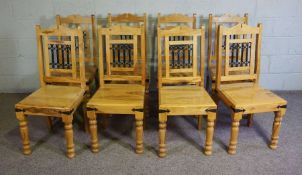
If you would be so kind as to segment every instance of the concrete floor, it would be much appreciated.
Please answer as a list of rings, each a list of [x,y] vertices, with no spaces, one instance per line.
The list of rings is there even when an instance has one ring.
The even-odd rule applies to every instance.
[[[215,131],[212,156],[205,156],[202,152],[205,139],[205,121],[201,132],[196,130],[196,118],[188,117],[171,117],[168,122],[167,143],[168,154],[166,158],[161,159],[157,157],[158,141],[158,132],[157,119],[154,112],[150,112],[147,122],[147,126],[144,132],[144,140],[145,152],[141,155],[134,154],[134,143],[135,131],[133,117],[117,116],[112,117],[106,130],[99,129],[100,152],[96,154],[91,153],[88,146],[90,142],[89,136],[75,124],[74,129],[74,139],[76,147],[76,157],[71,160],[65,157],[65,144],[63,127],[61,123],[56,123],[53,134],[48,131],[45,119],[38,117],[29,117],[29,129],[32,149],[33,153],[29,156],[22,155],[18,123],[15,117],[14,104],[23,98],[27,94],[0,94],[0,174],[115,174],[196,174],[302,174],[302,91],[298,92],[276,92],[281,96],[288,100],[288,110],[282,124],[278,149],[274,151],[268,148],[273,120],[273,113],[257,114],[254,119],[254,124],[252,128],[245,127],[246,121],[242,121],[240,129],[239,140],[237,155],[232,156],[227,154],[226,149],[229,140],[230,126],[230,118],[229,111],[221,105],[218,117],[218,121]],[[154,103],[157,99],[150,100],[151,108],[155,108]]]

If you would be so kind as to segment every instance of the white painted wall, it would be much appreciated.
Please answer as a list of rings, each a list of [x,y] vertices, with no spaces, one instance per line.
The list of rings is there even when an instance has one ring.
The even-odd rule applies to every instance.
[[[84,15],[96,14],[100,19],[105,18],[108,12],[115,14],[129,12],[141,14],[145,12],[149,14],[149,46],[154,33],[155,17],[158,12],[164,14],[175,13],[175,12],[188,14],[197,13],[199,17],[202,16],[206,20],[209,13],[218,14],[228,13],[235,14],[240,14],[249,13],[250,20],[250,24],[254,25],[258,22],[262,22],[264,26],[261,69],[261,84],[267,88],[277,90],[302,90],[302,19],[301,0],[192,0],[85,0],[0,0],[0,92],[26,92],[34,90],[38,87],[38,76],[34,24],[40,24],[43,26],[48,26],[54,23],[54,18],[56,14],[66,15],[78,13]],[[150,52],[154,49],[149,48]],[[152,54],[149,52],[150,59]]]

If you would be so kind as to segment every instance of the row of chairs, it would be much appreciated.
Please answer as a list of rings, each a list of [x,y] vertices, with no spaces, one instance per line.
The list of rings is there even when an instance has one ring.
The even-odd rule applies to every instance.
[[[135,116],[136,132],[136,153],[143,154],[143,133],[144,113],[147,107],[144,102],[148,92],[146,82],[146,15],[141,17],[130,14],[125,14],[115,17],[109,15],[108,27],[93,27],[95,20],[93,15],[87,18],[75,15],[64,18],[57,15],[57,26],[45,29],[36,26],[38,52],[38,61],[41,87],[36,91],[15,105],[17,119],[19,120],[24,154],[31,154],[27,123],[27,115],[46,116],[51,128],[54,117],[62,120],[64,124],[67,147],[67,157],[71,158],[75,156],[72,125],[74,113],[79,106],[83,106],[85,125],[91,137],[91,152],[99,152],[99,145],[97,131],[97,115],[127,114]],[[251,121],[251,117],[254,113],[267,112],[275,112],[272,137],[270,148],[276,149],[281,122],[286,110],[286,101],[269,91],[259,87],[261,39],[262,25],[255,27],[247,26],[247,14],[243,17],[225,15],[220,18],[209,16],[208,51],[208,84],[212,84],[212,99],[206,90],[204,85],[205,51],[205,27],[196,28],[196,18],[177,14],[159,17],[158,21],[157,34],[159,109],[159,157],[166,157],[166,123],[169,116],[192,116],[198,118],[198,128],[201,129],[202,117],[206,116],[207,120],[206,135],[204,152],[207,156],[212,154],[212,142],[216,117],[218,100],[223,101],[231,110],[232,126],[228,152],[235,155],[240,121],[245,114]],[[161,26],[162,23],[179,23],[177,26],[169,25]],[[129,25],[130,22],[139,22],[139,25]],[[184,25],[188,22],[192,22],[192,26]],[[80,26],[83,22],[87,27]],[[213,39],[211,33],[215,34]]]

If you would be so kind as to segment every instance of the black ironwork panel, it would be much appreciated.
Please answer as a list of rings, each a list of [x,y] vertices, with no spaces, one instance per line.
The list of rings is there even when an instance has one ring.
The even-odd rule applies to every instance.
[[[58,44],[49,44],[48,47],[49,52],[50,56],[49,64],[52,69],[71,69],[72,65],[71,60],[71,47],[70,45]]]
[[[134,63],[133,60],[133,45],[131,44],[113,44],[111,45],[112,55],[112,63],[111,63],[113,67],[132,67]]]
[[[170,66],[172,69],[183,68],[191,68],[193,64],[193,45],[191,44],[185,44],[183,45],[170,45],[169,47],[169,51],[171,58],[170,62]]]
[[[238,67],[249,66],[250,62],[251,41],[247,43],[230,43],[229,47],[230,51],[230,57],[229,66],[232,67]]]

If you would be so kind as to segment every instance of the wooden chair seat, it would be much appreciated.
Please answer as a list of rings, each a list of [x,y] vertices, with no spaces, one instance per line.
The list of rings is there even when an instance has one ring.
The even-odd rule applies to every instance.
[[[144,100],[145,88],[143,85],[137,84],[105,84],[105,86],[101,87],[89,101],[87,105],[87,108],[97,109],[100,113],[119,114],[134,114],[133,108],[134,109],[142,109],[144,106]]]
[[[177,114],[178,115],[195,115],[199,113],[200,113],[201,116],[203,110],[210,108],[216,108],[216,104],[215,103],[207,92],[203,87],[197,86],[166,86],[161,88],[160,95],[160,109],[168,109],[170,110],[169,115]]]
[[[242,113],[250,113],[269,112],[274,111],[273,109],[287,104],[286,100],[285,100],[268,90],[264,89],[253,83],[239,83],[235,84],[227,84],[221,85],[221,87],[219,90],[222,96],[224,96],[226,100],[228,105],[229,103],[233,109],[242,109],[245,111]]]
[[[48,109],[52,111],[53,110],[59,112],[68,112],[73,110],[78,106],[82,99],[85,92],[81,87],[71,86],[46,85],[42,87],[24,99],[18,103],[16,104],[16,108],[19,109],[31,109],[35,110],[35,108],[39,108],[37,109],[42,110]]]

